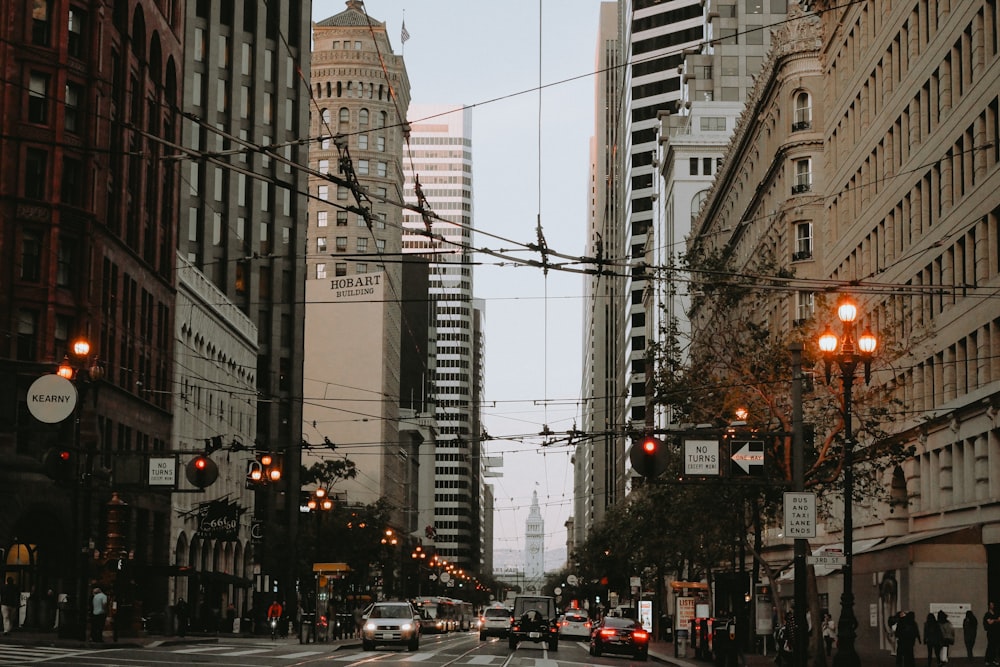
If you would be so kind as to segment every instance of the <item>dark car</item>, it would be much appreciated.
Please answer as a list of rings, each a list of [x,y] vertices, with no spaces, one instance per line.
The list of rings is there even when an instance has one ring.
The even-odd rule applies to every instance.
[[[514,599],[513,616],[508,639],[510,650],[515,650],[518,646],[519,642],[526,641],[537,643],[546,643],[549,650],[554,651],[558,650],[559,635],[558,616],[555,600],[552,596],[540,596],[520,595]]]
[[[638,621],[633,619],[607,616],[592,631],[590,642],[590,654],[597,657],[605,653],[632,654],[637,660],[644,661],[648,658],[649,634]]]

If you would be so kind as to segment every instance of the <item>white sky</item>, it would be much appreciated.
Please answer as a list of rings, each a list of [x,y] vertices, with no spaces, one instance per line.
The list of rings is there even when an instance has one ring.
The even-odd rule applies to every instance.
[[[587,221],[589,141],[593,131],[595,49],[600,0],[366,0],[365,7],[371,18],[385,22],[394,53],[404,54],[414,104],[451,104],[473,106],[474,228],[525,244],[536,242],[536,222],[539,214],[548,247],[573,256],[584,253]],[[486,300],[486,370],[484,424],[491,436],[516,436],[516,441],[497,440],[485,444],[488,455],[503,455],[502,477],[494,479],[496,565],[521,563],[504,557],[504,550],[523,551],[525,523],[533,491],[537,490],[545,526],[547,551],[565,545],[565,521],[572,513],[573,479],[570,448],[560,444],[542,450],[540,437],[520,437],[541,432],[545,423],[554,432],[570,430],[578,413],[582,346],[582,276],[551,270],[546,278],[540,269],[496,266],[492,257],[478,254],[474,277],[474,296]],[[346,9],[344,0],[313,0],[313,20],[323,20]],[[511,250],[510,246],[478,233],[474,246]],[[403,18],[410,36],[403,49],[399,37]],[[523,251],[515,255],[540,259]],[[561,565],[547,560],[546,569]]]

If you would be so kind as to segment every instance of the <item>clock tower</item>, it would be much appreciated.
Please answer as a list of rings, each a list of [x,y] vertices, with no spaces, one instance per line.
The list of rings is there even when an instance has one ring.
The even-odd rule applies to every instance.
[[[540,510],[537,491],[534,491],[530,511],[526,521],[525,542],[526,546],[525,559],[525,580],[529,593],[533,587],[539,593],[544,579],[544,521],[541,515]]]

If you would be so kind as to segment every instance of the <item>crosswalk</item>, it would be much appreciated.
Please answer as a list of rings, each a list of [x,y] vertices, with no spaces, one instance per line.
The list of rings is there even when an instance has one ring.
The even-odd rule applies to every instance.
[[[95,653],[93,649],[80,649],[0,644],[0,665],[20,665],[33,664]]]
[[[214,644],[170,650],[172,654],[207,655],[222,657],[233,657],[266,656],[270,658],[293,660],[315,656],[330,652],[327,650],[303,650],[296,647],[292,648],[286,647],[277,647],[273,645],[261,646],[253,646],[221,645]]]

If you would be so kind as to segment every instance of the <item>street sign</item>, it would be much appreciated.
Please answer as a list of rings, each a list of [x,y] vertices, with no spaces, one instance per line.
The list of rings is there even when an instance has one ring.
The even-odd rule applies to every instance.
[[[842,566],[846,565],[846,556],[842,555],[823,554],[821,555],[807,556],[806,559],[807,564],[833,566]]]
[[[151,457],[148,461],[148,474],[147,481],[150,486],[158,486],[175,487],[177,482],[177,457]]]
[[[49,374],[38,377],[29,387],[26,399],[28,410],[39,421],[51,424],[61,422],[71,415],[76,406],[78,397],[76,388],[71,381],[57,374]]]
[[[764,441],[746,441],[734,440],[731,444],[731,458],[730,475],[762,476],[764,471]]]
[[[684,440],[684,475],[720,475],[719,451],[719,440],[696,440]]]
[[[789,538],[816,538],[816,497],[814,492],[785,492],[783,497],[784,503],[784,537]]]

